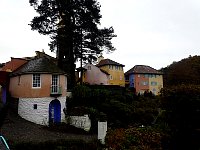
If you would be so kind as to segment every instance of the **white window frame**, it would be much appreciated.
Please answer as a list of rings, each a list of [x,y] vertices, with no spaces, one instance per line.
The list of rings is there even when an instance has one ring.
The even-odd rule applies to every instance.
[[[109,76],[110,80],[113,80],[113,76],[111,75]]]
[[[144,86],[148,86],[149,84],[149,82],[147,81],[141,81],[141,85]]]
[[[41,74],[37,74],[37,73],[36,74],[32,74],[32,88],[41,88]],[[37,76],[39,76],[39,82],[38,79],[35,79],[35,76],[37,75]],[[37,86],[34,86],[34,84],[36,84]],[[36,82],[36,83],[35,83]],[[39,85],[39,86],[38,85]]]
[[[58,93],[57,92],[59,91],[60,81],[60,76],[56,74],[52,74],[51,79],[51,88],[55,88],[51,90],[54,90],[52,92]],[[57,85],[52,83],[55,82],[53,80],[53,76],[57,77],[57,79],[55,80],[57,83]]]
[[[151,86],[157,86],[157,82],[156,81],[152,81],[151,84]]]

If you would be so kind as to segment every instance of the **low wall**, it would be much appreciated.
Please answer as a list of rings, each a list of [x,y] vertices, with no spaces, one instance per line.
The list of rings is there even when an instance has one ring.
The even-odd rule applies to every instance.
[[[91,127],[91,121],[88,116],[89,115],[86,115],[82,116],[69,116],[68,118],[68,122],[66,123],[70,123],[69,124],[74,126],[78,128],[84,129],[85,131],[89,131]]]

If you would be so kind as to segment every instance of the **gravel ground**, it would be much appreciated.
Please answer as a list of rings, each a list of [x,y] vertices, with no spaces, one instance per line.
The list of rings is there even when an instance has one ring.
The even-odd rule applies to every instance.
[[[83,140],[87,142],[88,141],[96,140],[97,139],[97,135],[88,135],[80,134],[82,135],[76,134],[72,134],[55,131],[50,131],[44,128],[44,126],[38,125],[25,120],[12,112],[12,111],[9,110],[5,121],[0,131],[0,135],[1,133],[9,142],[11,144],[16,141],[23,142],[30,142],[28,141],[35,142],[41,142],[57,140],[62,139],[69,140],[67,139],[74,140]]]

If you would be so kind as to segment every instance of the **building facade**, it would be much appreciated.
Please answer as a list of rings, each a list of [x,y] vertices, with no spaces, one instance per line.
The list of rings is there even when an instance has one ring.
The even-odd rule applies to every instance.
[[[160,91],[163,87],[163,73],[160,72],[153,68],[149,66],[141,65],[136,65],[125,73],[125,77],[127,85],[127,87],[132,88],[135,90],[134,92],[142,94],[146,91],[147,92],[151,92],[155,95],[158,95]]]
[[[108,84],[111,85],[116,85],[120,86],[125,87],[124,71],[123,66],[124,68],[124,65],[116,62],[112,60],[108,59],[103,59],[101,60],[100,60],[98,64],[96,66],[105,71],[109,74],[109,80]]]
[[[11,95],[14,99],[18,101],[18,114],[23,118],[34,123],[43,125],[47,125],[51,123],[57,123],[61,122],[65,120],[64,109],[66,106],[67,82],[67,78],[64,72],[57,67],[56,64],[49,59],[45,57],[36,58],[29,61],[16,70],[11,73],[10,78],[10,82],[9,91]]]
[[[83,74],[83,83],[87,83],[91,85],[109,85],[109,74],[105,71],[97,67],[96,66],[89,63],[87,64],[82,68],[84,69]]]

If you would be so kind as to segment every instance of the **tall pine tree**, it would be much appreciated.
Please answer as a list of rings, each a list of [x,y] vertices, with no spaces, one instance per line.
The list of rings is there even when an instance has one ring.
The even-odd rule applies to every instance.
[[[58,60],[59,67],[66,71],[68,75],[69,83],[69,88],[73,87],[75,83],[75,63],[80,57],[84,62],[89,62],[96,61],[96,59],[104,50],[109,51],[113,51],[116,49],[112,46],[111,39],[116,36],[112,27],[100,29],[100,20],[102,16],[100,14],[100,4],[95,0],[29,0],[30,5],[34,7],[35,11],[40,15],[33,18],[30,25],[31,25],[32,30],[37,30],[41,34],[50,35],[51,41],[49,44],[51,51],[56,51]]]

